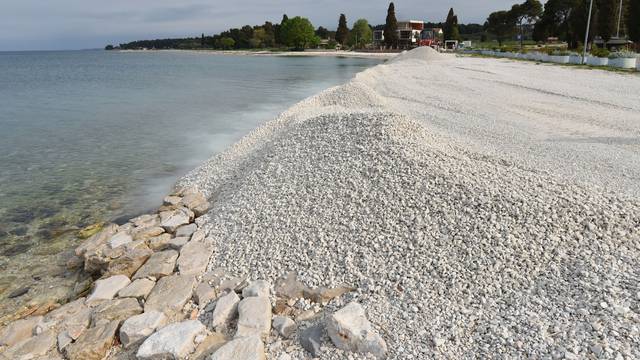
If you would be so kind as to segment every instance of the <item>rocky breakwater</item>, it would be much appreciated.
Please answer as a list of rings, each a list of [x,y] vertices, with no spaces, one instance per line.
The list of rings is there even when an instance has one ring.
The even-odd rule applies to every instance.
[[[310,288],[298,281],[294,272],[277,279],[274,287],[269,281],[261,280],[254,281],[228,273],[224,268],[206,269],[214,250],[213,243],[199,224],[198,218],[210,209],[210,203],[205,196],[193,189],[180,189],[165,198],[163,206],[155,213],[138,216],[124,225],[108,224],[75,249],[76,263],[96,279],[89,294],[62,305],[45,314],[23,318],[9,324],[0,331],[0,359],[138,359],[142,360],[161,359],[265,359],[270,349],[286,345],[301,357],[321,355],[323,345],[333,344],[344,351],[368,354],[378,358],[386,357],[386,343],[367,319],[362,307],[354,301],[338,311],[325,311],[325,306],[333,300],[356,289],[345,286],[330,288]]]

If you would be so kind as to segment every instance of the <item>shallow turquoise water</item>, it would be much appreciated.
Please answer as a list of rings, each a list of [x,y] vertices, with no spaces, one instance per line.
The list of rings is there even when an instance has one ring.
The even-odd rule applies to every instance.
[[[131,52],[72,51],[68,52],[18,52],[0,53],[0,213],[0,269],[6,273],[27,256],[50,256],[78,241],[73,237],[77,229],[95,222],[116,220],[159,206],[163,196],[178,177],[293,104],[325,88],[344,82],[363,69],[378,64],[379,60],[311,57],[253,57],[174,52]],[[0,299],[3,290],[0,278]]]

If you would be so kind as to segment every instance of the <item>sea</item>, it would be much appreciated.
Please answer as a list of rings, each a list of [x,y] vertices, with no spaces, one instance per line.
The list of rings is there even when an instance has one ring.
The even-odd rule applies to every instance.
[[[84,280],[68,266],[73,248],[79,243],[78,230],[99,222],[120,222],[161,205],[162,199],[179,177],[297,102],[322,90],[345,82],[364,69],[379,64],[381,60],[332,57],[235,56],[205,52],[157,51],[124,52],[91,50],[86,51],[34,52],[0,52],[0,320],[27,311],[40,304],[70,296],[70,287],[79,294],[78,284]]]

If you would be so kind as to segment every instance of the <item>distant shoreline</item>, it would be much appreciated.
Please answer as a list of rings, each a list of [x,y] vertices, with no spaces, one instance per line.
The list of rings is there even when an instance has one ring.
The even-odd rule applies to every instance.
[[[235,50],[192,50],[170,49],[161,49],[159,50],[114,50],[118,52],[166,52],[199,53],[218,55],[254,56],[269,56],[292,57],[338,57],[361,58],[391,59],[400,53],[392,52],[365,52],[343,51],[328,51],[324,50],[318,51],[283,51],[279,52],[267,51]]]

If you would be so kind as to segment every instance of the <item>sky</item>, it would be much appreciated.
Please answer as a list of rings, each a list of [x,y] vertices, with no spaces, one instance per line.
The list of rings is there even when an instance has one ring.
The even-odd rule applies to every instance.
[[[101,48],[108,44],[117,44],[142,39],[207,35],[214,34],[232,27],[261,24],[265,21],[279,22],[283,14],[308,17],[314,25],[336,29],[340,12],[346,14],[350,26],[358,18],[368,19],[372,25],[384,23],[389,0],[239,0],[224,1],[218,0],[37,0],[0,0],[0,51],[27,50],[56,50]],[[516,0],[451,0],[447,1],[425,0],[395,0],[397,20],[412,19],[439,22],[445,19],[449,8],[453,7],[461,23],[483,23],[490,12],[510,8]]]

